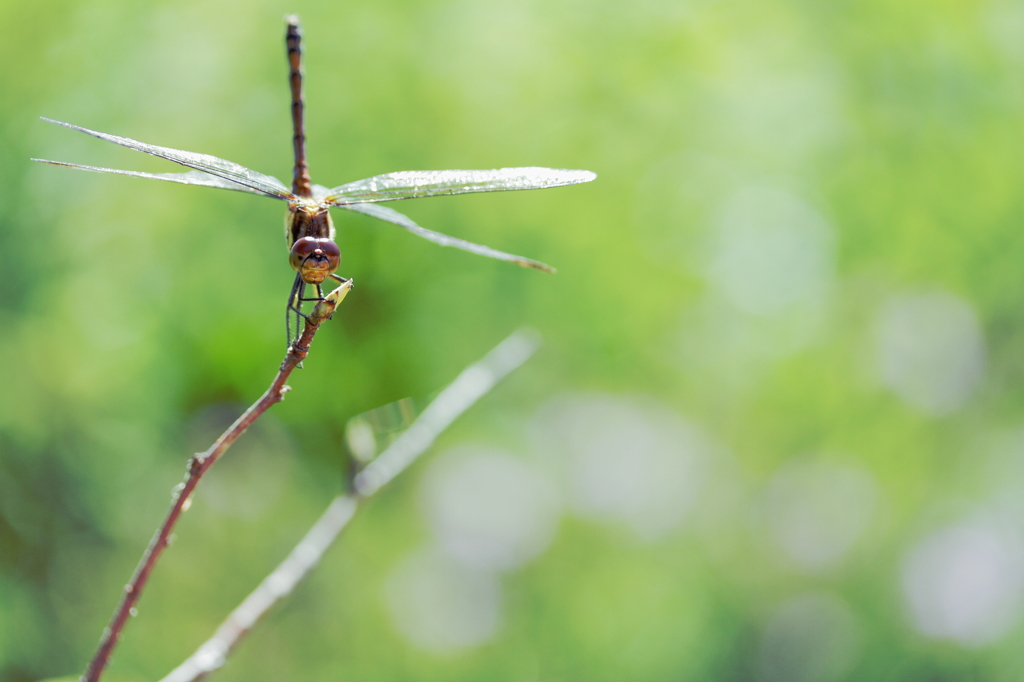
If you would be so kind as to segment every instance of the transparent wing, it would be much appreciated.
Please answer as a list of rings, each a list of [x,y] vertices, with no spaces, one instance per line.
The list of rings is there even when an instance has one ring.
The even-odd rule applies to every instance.
[[[341,208],[365,214],[400,226],[414,234],[443,246],[449,246],[461,249],[476,254],[510,262],[524,267],[528,267],[551,273],[556,272],[553,267],[538,261],[499,251],[494,249],[429,230],[420,226],[407,216],[387,207],[368,203],[341,205]]]
[[[222,179],[241,187],[241,191],[247,191],[286,200],[295,199],[284,184],[276,178],[258,173],[235,163],[213,156],[151,145],[134,140],[91,130],[71,124],[43,117],[43,120],[91,135],[98,138],[177,163],[178,164]],[[226,188],[224,185],[200,182],[188,182],[185,184],[198,184]],[[170,180],[175,174],[159,174],[158,179]],[[138,173],[140,177],[155,177],[154,175]],[[102,172],[112,172],[105,169],[98,169]],[[96,169],[81,166],[92,171]],[[124,171],[111,171],[128,174]],[[74,167],[70,164],[58,164]]]
[[[200,171],[190,171],[183,173],[165,173],[157,174],[96,167],[34,158],[30,160],[49,164],[96,172],[108,173],[175,182],[185,184],[207,186],[264,195],[264,193]]]
[[[379,407],[351,418],[345,426],[345,441],[351,454],[360,462],[369,462],[386,449],[412,424],[422,411],[410,397],[404,399]]]
[[[381,202],[421,197],[439,196],[478,192],[537,189],[588,182],[596,179],[596,174],[585,170],[570,170],[532,167],[485,170],[405,171],[379,175],[329,189],[323,200],[331,205],[342,206],[367,202]]]

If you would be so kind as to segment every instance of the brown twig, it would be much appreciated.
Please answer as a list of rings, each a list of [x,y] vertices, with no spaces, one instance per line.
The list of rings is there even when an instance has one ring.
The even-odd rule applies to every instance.
[[[336,497],[302,540],[282,563],[235,609],[210,638],[197,649],[195,653],[165,677],[161,682],[197,682],[222,666],[241,640],[269,610],[272,606],[292,592],[294,588],[318,563],[352,518],[360,503],[405,469],[430,446],[441,432],[507,375],[526,361],[540,344],[536,334],[520,331],[510,336],[479,361],[466,369],[432,401],[416,421],[388,448],[355,478],[355,492]]]
[[[79,682],[98,682],[120,638],[121,633],[129,617],[134,614],[135,606],[150,575],[163,550],[168,546],[171,533],[181,515],[189,507],[191,495],[202,477],[242,433],[271,406],[281,401],[290,389],[285,383],[294,369],[307,357],[310,345],[320,325],[333,314],[334,310],[351,288],[353,284],[349,281],[342,284],[323,301],[319,302],[306,320],[303,333],[289,348],[276,376],[263,396],[230,426],[207,451],[195,454],[189,461],[185,479],[173,492],[171,506],[163,522],[151,540],[134,572],[108,625],[104,630],[97,650]]]

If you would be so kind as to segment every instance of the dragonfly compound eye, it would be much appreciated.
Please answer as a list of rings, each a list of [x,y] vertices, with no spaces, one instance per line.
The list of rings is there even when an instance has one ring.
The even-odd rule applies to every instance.
[[[312,237],[304,237],[295,241],[291,248],[289,259],[292,268],[299,272],[306,283],[315,284],[321,283],[339,267],[341,257],[339,247],[329,239],[319,239]]]

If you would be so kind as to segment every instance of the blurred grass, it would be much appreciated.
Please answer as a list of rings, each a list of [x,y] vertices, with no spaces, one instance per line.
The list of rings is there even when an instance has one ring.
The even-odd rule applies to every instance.
[[[305,587],[246,642],[218,679],[765,679],[763,633],[776,605],[805,590],[826,590],[844,599],[858,626],[857,653],[842,676],[849,679],[1001,679],[1017,675],[1023,631],[1017,622],[984,647],[927,637],[916,631],[900,593],[900,562],[921,534],[991,506],[997,491],[1023,482],[985,472],[1020,454],[991,444],[1024,422],[1024,304],[1019,263],[1024,256],[1024,49],[1019,38],[1024,12],[1016,1],[817,3],[794,0],[472,2],[98,2],[0,3],[0,62],[0,380],[0,681],[18,682],[80,671],[196,442],[190,429],[212,411],[226,418],[262,393],[284,352],[282,310],[290,280],[281,233],[283,205],[249,196],[30,165],[30,156],[166,173],[167,165],[37,120],[42,115],[162,145],[214,154],[287,179],[290,148],[282,15],[296,11],[304,19],[311,170],[314,181],[328,186],[393,170],[531,165],[592,169],[600,178],[589,186],[406,203],[400,207],[424,226],[552,263],[560,272],[550,277],[429,244],[360,216],[336,215],[345,273],[357,283],[260,437],[247,437],[202,487],[117,654],[112,672],[126,679],[156,679],[182,660],[281,557],[342,484],[342,428],[350,416],[406,396],[427,396],[518,325],[534,325],[548,341],[542,354],[457,424],[442,443],[489,442],[532,457],[528,426],[553,394],[650,395],[706,432],[722,453],[725,488],[710,487],[682,527],[653,542],[569,513],[548,553],[505,576],[505,623],[492,643],[441,656],[416,650],[393,627],[381,598],[384,574],[429,537],[417,505],[416,469],[375,502]],[[802,320],[741,315],[707,276],[723,204],[746,185],[782,188],[811,206],[834,230],[836,249],[821,310],[811,315],[805,342],[785,341]],[[957,411],[939,416],[917,413],[875,375],[873,325],[880,304],[894,293],[933,288],[950,292],[972,305],[984,334],[986,365],[978,387]],[[836,460],[870,473],[881,499],[866,532],[840,566],[809,573],[785,559],[764,529],[763,489],[784,463]],[[267,497],[249,517],[236,510]],[[234,461],[261,464],[239,474]]]

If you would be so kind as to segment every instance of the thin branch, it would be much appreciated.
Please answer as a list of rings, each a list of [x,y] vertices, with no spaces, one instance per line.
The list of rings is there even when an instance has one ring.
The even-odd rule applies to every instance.
[[[201,645],[194,654],[165,677],[160,682],[197,682],[224,665],[228,657],[241,640],[276,603],[291,593],[316,565],[351,520],[361,503],[415,461],[454,420],[494,387],[502,379],[525,362],[539,346],[539,339],[535,333],[519,331],[507,338],[481,360],[466,369],[432,401],[416,421],[388,448],[355,478],[355,492],[336,497],[302,540],[289,555],[225,620],[210,639]]]
[[[303,333],[288,350],[276,376],[263,396],[230,426],[206,452],[196,454],[190,459],[185,480],[176,487],[172,495],[172,504],[163,522],[151,540],[134,572],[108,625],[104,630],[97,650],[79,682],[98,682],[120,638],[121,633],[129,617],[134,614],[136,605],[155,565],[168,545],[170,536],[181,515],[189,507],[191,495],[202,477],[243,432],[271,406],[281,401],[290,389],[285,383],[294,369],[307,357],[310,345],[320,325],[333,314],[336,307],[352,287],[352,282],[347,281],[316,305],[307,319]]]

